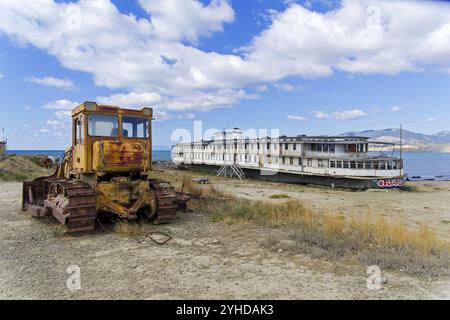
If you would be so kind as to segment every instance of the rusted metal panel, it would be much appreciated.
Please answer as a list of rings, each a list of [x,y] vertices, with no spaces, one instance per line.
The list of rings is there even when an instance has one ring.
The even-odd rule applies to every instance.
[[[149,170],[150,151],[144,142],[131,142],[125,141],[121,142],[111,141],[96,141],[93,145],[93,152],[92,167],[94,171],[115,172],[143,172]]]

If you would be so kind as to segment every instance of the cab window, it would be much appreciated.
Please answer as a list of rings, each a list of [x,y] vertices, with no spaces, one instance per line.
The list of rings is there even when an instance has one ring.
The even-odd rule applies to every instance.
[[[118,124],[118,117],[119,116],[90,114],[88,117],[88,133],[90,136],[105,137],[118,137],[119,133]]]
[[[85,142],[83,140],[84,130],[84,126],[83,117],[79,117],[74,120],[75,122],[75,145],[81,145]]]
[[[149,119],[142,117],[138,117],[122,116],[122,136],[125,138],[148,138],[149,134]]]

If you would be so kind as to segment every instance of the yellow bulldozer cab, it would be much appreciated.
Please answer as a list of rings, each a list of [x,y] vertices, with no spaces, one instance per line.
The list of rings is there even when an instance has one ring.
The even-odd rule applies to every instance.
[[[153,110],[149,108],[137,110],[124,109],[112,106],[99,105],[94,102],[85,102],[72,111],[73,135],[70,173],[74,174],[81,173],[95,173],[99,175],[110,173],[130,173],[135,172],[146,173],[151,170],[152,159],[151,154],[152,147],[151,126]]]

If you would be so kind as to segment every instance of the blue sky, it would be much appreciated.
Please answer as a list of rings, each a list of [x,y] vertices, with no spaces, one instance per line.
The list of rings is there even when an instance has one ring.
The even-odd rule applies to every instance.
[[[398,127],[401,122],[406,129],[427,133],[449,130],[450,68],[450,5],[442,2],[420,1],[290,1],[274,0],[242,1],[154,0],[48,1],[42,2],[27,0],[15,2],[0,0],[0,94],[2,98],[0,124],[6,130],[10,149],[62,149],[69,145],[70,127],[68,112],[78,102],[92,100],[134,108],[149,106],[155,108],[158,120],[154,127],[154,144],[171,145],[171,133],[178,128],[193,130],[193,120],[202,120],[204,128],[225,128],[230,127],[279,129],[284,134],[338,134],[346,131]]]

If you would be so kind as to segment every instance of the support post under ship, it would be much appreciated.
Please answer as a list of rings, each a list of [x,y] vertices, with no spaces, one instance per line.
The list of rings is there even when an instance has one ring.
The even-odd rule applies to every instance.
[[[235,129],[218,132],[212,140],[180,143],[172,147],[172,161],[181,168],[193,170],[213,172],[225,171],[227,167],[236,169],[249,178],[280,182],[326,186],[334,188],[357,189],[374,189],[397,188],[404,186],[403,160],[392,155],[369,153],[369,146],[370,142],[368,137],[346,136],[304,136],[290,137],[282,136],[274,138],[245,138],[242,129]]]

